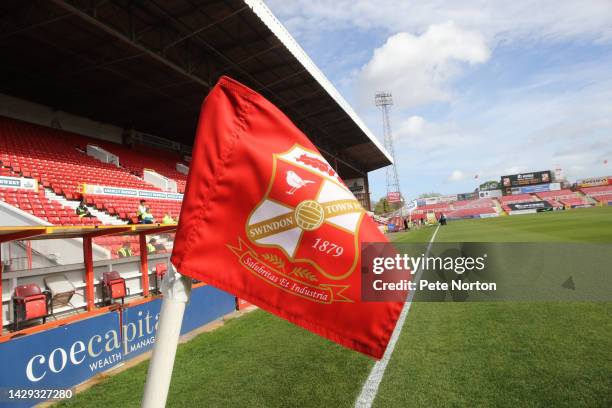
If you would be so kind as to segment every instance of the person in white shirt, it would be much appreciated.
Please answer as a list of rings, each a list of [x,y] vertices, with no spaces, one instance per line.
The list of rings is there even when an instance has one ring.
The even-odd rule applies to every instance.
[[[137,211],[137,216],[141,221],[143,218],[143,213],[144,215],[147,211],[146,200],[142,199],[139,204]]]

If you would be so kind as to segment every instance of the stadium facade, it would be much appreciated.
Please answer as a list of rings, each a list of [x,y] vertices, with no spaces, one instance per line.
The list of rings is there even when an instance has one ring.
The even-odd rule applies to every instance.
[[[612,176],[592,177],[578,180],[573,184],[568,181],[561,168],[553,170],[534,171],[500,176],[499,180],[492,180],[482,183],[472,192],[424,197],[410,201],[402,209],[402,217],[394,215],[383,221],[387,230],[396,231],[422,223],[437,224],[442,214],[448,219],[463,219],[488,218],[511,215],[519,215],[608,205],[612,205]]]

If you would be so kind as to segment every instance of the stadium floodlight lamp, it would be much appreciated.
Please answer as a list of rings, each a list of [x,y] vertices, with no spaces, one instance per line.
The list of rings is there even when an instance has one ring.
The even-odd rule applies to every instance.
[[[393,105],[393,101],[391,92],[386,91],[382,91],[375,94],[375,105],[378,106],[386,106]]]

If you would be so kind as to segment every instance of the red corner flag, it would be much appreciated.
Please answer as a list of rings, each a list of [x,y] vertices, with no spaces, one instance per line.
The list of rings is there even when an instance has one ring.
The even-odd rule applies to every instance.
[[[171,261],[180,273],[203,281],[246,300],[266,310],[342,345],[377,358],[382,357],[402,308],[402,303],[366,303],[361,301],[361,261],[360,248],[362,242],[387,242],[334,170],[308,139],[281,111],[259,94],[231,79],[223,77],[207,96],[201,112],[186,191]]]

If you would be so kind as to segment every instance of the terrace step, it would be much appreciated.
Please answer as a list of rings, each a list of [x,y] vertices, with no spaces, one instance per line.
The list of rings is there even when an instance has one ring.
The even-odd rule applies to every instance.
[[[123,225],[127,224],[127,221],[123,220],[118,217],[110,215],[105,212],[99,210],[92,206],[86,205],[87,208],[93,216],[97,217],[104,225]],[[68,200],[63,196],[56,194],[53,190],[49,188],[45,188],[45,196],[50,200],[58,202],[65,206],[76,210],[80,203],[80,201],[76,200]]]

